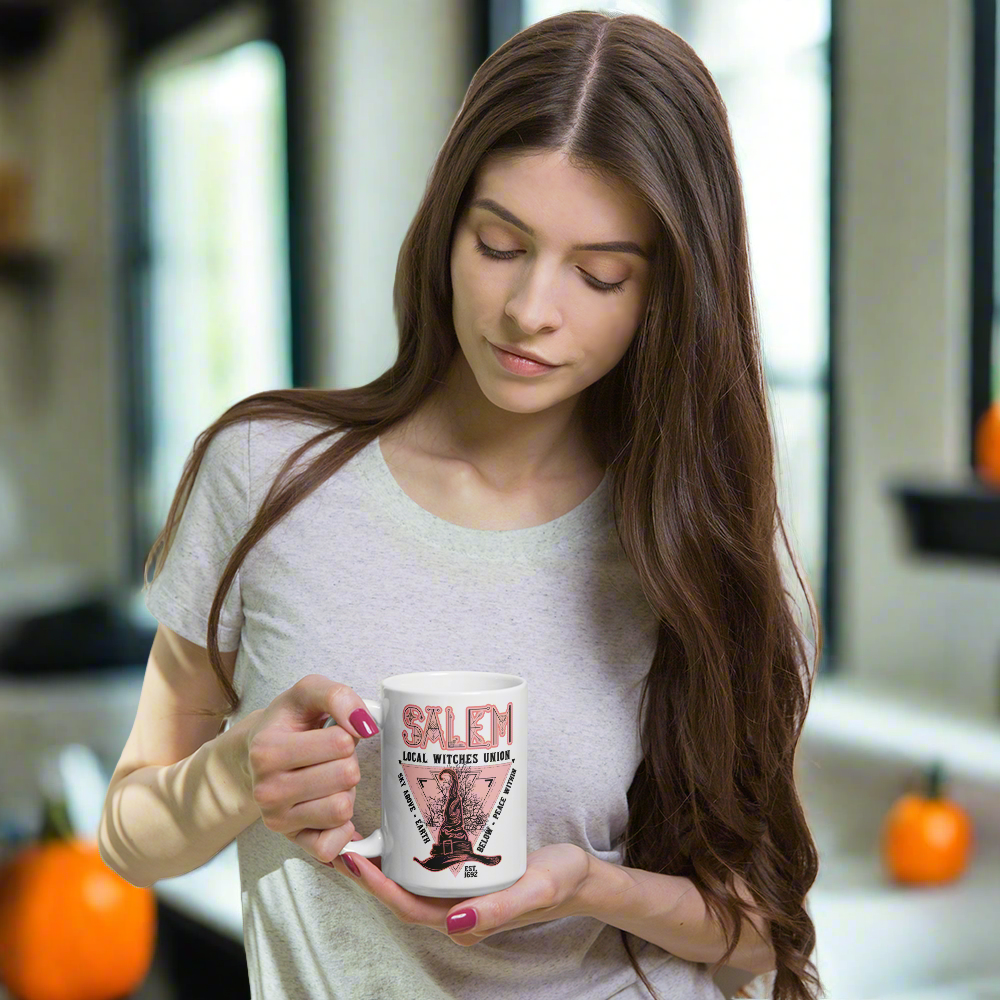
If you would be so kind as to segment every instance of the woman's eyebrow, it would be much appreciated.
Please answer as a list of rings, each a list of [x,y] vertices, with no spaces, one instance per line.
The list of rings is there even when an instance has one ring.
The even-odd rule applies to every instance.
[[[646,260],[650,259],[649,255],[636,243],[631,241],[612,241],[600,243],[578,244],[571,248],[575,251],[620,252],[636,254]],[[533,237],[535,234],[533,229],[508,210],[491,199],[487,198],[477,198],[471,202],[471,207],[478,207],[489,211]]]

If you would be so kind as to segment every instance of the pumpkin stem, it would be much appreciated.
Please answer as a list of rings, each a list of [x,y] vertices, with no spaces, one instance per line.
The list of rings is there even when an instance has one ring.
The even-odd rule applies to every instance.
[[[66,803],[64,799],[55,799],[47,795],[43,797],[42,818],[42,825],[38,838],[42,842],[54,840],[70,840],[74,838],[75,834],[70,820]]]
[[[928,768],[926,772],[926,783],[927,797],[931,799],[936,799],[940,798],[942,794],[943,778],[943,769],[940,761],[934,761]]]

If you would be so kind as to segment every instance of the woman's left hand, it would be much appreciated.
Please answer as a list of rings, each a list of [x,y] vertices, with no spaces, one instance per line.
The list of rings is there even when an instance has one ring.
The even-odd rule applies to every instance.
[[[428,897],[412,894],[384,875],[377,864],[356,854],[350,854],[360,874],[354,875],[346,866],[342,855],[331,864],[335,869],[360,885],[390,909],[398,918],[406,923],[426,925],[448,935],[460,945],[472,945],[495,933],[537,923],[580,914],[581,891],[587,880],[590,869],[589,855],[579,847],[569,844],[558,844],[544,847],[528,855],[526,872],[513,886],[484,896],[466,898],[460,902],[453,898]]]

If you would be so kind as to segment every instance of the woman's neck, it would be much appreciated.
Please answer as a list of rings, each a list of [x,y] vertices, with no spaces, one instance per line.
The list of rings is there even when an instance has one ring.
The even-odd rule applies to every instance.
[[[483,480],[503,491],[519,488],[530,483],[577,477],[590,478],[603,472],[584,431],[577,397],[540,412],[518,413],[497,407],[483,393],[461,352],[457,352],[445,380],[429,398],[396,430],[395,437],[407,446],[431,457],[464,462],[476,468]]]

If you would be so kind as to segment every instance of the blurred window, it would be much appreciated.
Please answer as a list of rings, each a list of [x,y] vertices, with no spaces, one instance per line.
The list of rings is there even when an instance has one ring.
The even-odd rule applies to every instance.
[[[275,45],[255,40],[214,57],[158,74],[146,84],[151,246],[149,281],[153,432],[150,514],[161,525],[195,437],[230,405],[253,392],[291,385],[282,106],[282,63]]]
[[[142,560],[164,522],[186,459],[198,434],[235,402],[257,391],[292,386],[284,64],[278,47],[266,38],[266,23],[250,8],[184,33],[146,59],[135,74],[136,144],[142,204],[136,207],[146,230],[139,239],[145,249],[132,276],[141,307],[136,313],[143,363],[135,367],[144,438],[138,449],[135,488],[137,556]]]
[[[590,3],[579,0],[523,0],[524,25],[566,10],[589,8],[639,14],[658,21],[683,37],[706,63],[726,104],[744,188],[754,278],[775,427],[780,501],[790,540],[817,601],[823,621],[825,652],[832,653],[828,496],[830,492],[829,257],[831,79],[829,55],[831,0],[621,0]],[[814,639],[798,584],[789,589],[798,599],[810,640]]]

